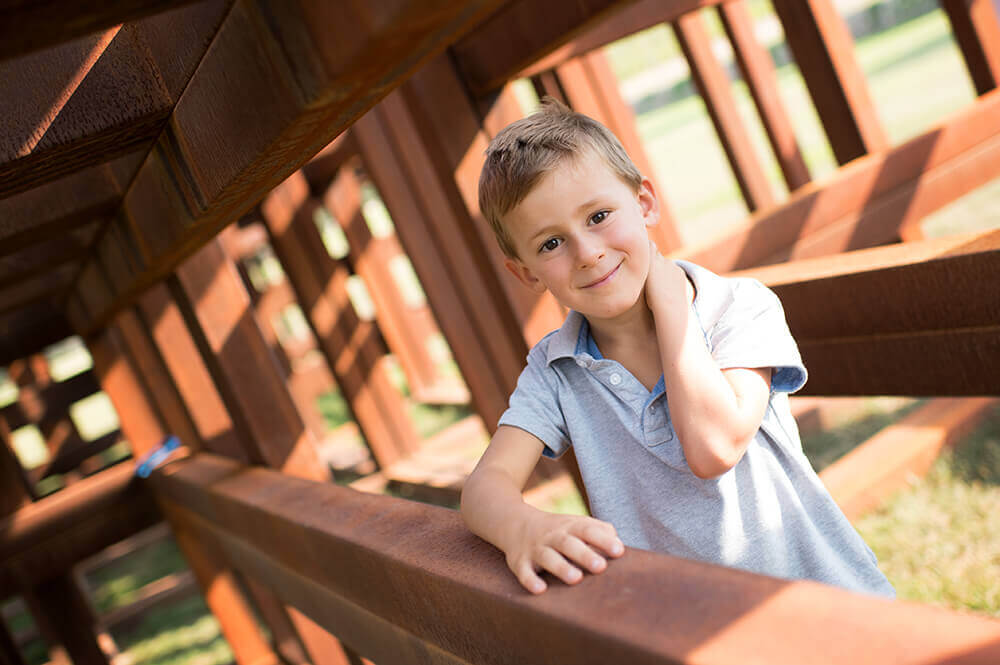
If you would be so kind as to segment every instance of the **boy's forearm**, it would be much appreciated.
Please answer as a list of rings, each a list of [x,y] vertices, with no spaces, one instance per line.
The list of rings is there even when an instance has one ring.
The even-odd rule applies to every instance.
[[[461,514],[466,525],[473,533],[505,552],[509,550],[510,544],[515,537],[518,527],[528,515],[536,509],[524,503],[520,488],[503,473],[489,469],[477,471],[468,479],[462,493],[461,502]]]
[[[687,303],[675,304],[666,315],[654,316],[658,343],[672,421],[692,471],[703,478],[721,474],[737,462],[746,444],[759,426],[759,421],[741,401],[707,349],[701,328]]]

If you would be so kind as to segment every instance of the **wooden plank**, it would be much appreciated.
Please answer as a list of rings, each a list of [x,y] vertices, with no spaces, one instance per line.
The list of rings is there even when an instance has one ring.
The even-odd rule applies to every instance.
[[[35,594],[49,621],[58,640],[68,653],[74,665],[109,665],[109,660],[97,641],[97,628],[93,614],[80,586],[70,573],[62,572],[39,583],[35,588]]]
[[[54,474],[65,474],[77,468],[87,459],[106,450],[121,440],[121,431],[115,430],[93,440],[73,445],[62,444],[56,450],[56,454],[45,464],[30,471],[28,475],[32,483],[37,483],[42,479]]]
[[[99,225],[111,217],[119,203],[125,182],[119,181],[119,172],[123,178],[127,172],[138,167],[142,157],[142,153],[132,153],[111,163],[87,168],[22,193],[0,200],[0,255],[16,252],[53,236],[72,232],[89,245]]]
[[[716,5],[722,0],[641,0],[637,2],[616,2],[609,0],[589,0],[582,2],[563,0],[546,3],[544,8],[529,0],[518,0],[510,3],[457,42],[452,49],[464,79],[475,96],[487,95],[512,79],[536,74],[618,39],[661,22],[673,20],[683,14],[704,6]]]
[[[371,232],[362,211],[361,184],[354,171],[355,164],[348,163],[327,186],[323,194],[324,205],[338,222],[347,239],[349,247],[348,257],[356,274],[363,279],[375,305],[375,315],[380,330],[405,372],[412,391],[417,392],[430,388],[439,378],[438,371],[427,346],[428,338],[439,333],[431,317],[423,316],[407,303],[390,269],[392,261],[405,256],[394,233],[383,237],[375,237]]]
[[[682,243],[667,201],[664,189],[660,187],[636,125],[634,113],[621,94],[617,80],[604,54],[600,51],[593,51],[583,56],[568,61],[557,68],[560,86],[572,108],[597,120],[607,127],[618,137],[626,151],[641,173],[651,180],[660,199],[660,220],[657,225],[649,229],[649,233],[661,251],[668,252],[680,247]]]
[[[159,284],[148,291],[139,300],[136,309],[150,333],[153,340],[194,424],[196,431],[206,450],[245,462],[249,457],[236,436],[231,419],[179,310],[164,284]]]
[[[11,447],[10,438],[11,429],[0,418],[0,482],[0,516],[6,516],[15,512],[20,508],[30,503],[32,498],[26,476],[19,460]]]
[[[188,259],[169,281],[169,287],[228,411],[239,439],[247,447],[251,460],[298,475],[318,480],[329,480],[329,472],[319,464],[315,448],[315,439],[305,427],[288,392],[275,359],[261,334],[246,292],[234,268],[217,242],[212,242]]]
[[[192,0],[132,0],[112,3],[96,2],[65,2],[40,4],[20,2],[16,0],[5,0],[0,7],[0,59],[7,58],[53,46],[98,31],[112,28],[119,24],[137,20],[152,14],[188,4]],[[52,19],[58,15],[58,22]]]
[[[674,0],[667,2],[660,0],[638,0],[620,6],[610,15],[591,26],[571,40],[528,65],[510,78],[531,77],[539,73],[556,67],[562,63],[659,24],[671,22],[685,14],[702,8],[722,4],[725,0]]]
[[[0,312],[12,310],[37,301],[53,299],[71,285],[78,270],[78,265],[74,263],[68,263],[46,272],[34,276],[0,290]]]
[[[0,142],[0,196],[8,196],[94,164],[104,162],[136,150],[147,150],[160,133],[185,85],[221,22],[229,3],[224,0],[214,0],[88,35],[48,50],[0,62],[0,115],[10,123]],[[165,30],[191,47],[166,51],[161,43]],[[165,61],[165,72],[158,61]]]
[[[796,337],[811,378],[803,394],[826,395],[1000,395],[996,360],[1000,355],[1000,310],[995,296],[1000,290],[1000,230],[982,234],[868,250],[740,273],[762,279],[782,300],[791,332]]]
[[[717,9],[721,21],[733,47],[735,58],[755,104],[789,191],[793,191],[811,181],[809,171],[798,145],[787,111],[781,100],[774,64],[767,49],[760,45],[754,35],[753,20],[744,0],[736,0],[720,4]]]
[[[474,337],[487,336],[489,329],[480,327],[473,309],[467,305],[463,285],[464,275],[456,272],[442,254],[445,241],[433,225],[430,210],[437,210],[426,200],[427,190],[423,190],[413,177],[412,170],[429,169],[427,161],[410,164],[403,157],[409,150],[417,160],[421,157],[418,146],[413,146],[415,125],[397,98],[397,104],[388,108],[381,104],[376,113],[361,118],[353,129],[361,146],[366,166],[375,181],[396,224],[397,231],[425,291],[430,305],[469,386],[473,402],[487,423],[496,421],[506,407],[507,390],[490,358],[491,352],[484,353],[479,343],[471,343],[469,331],[474,331]]]
[[[402,2],[376,7],[314,1],[275,4],[260,0],[243,0],[233,5],[171,115],[171,119],[127,190],[121,212],[135,232],[147,268],[122,290],[117,300],[91,312],[87,331],[98,329],[115,313],[248,209],[329,142],[430,55],[439,51],[498,6],[501,0]]]
[[[257,628],[257,620],[239,589],[232,572],[212,548],[212,539],[194,539],[185,533],[165,510],[165,515],[170,522],[179,547],[198,580],[207,604],[219,622],[224,635],[230,643],[238,663],[276,665],[279,661]],[[106,330],[103,334],[90,340],[89,346],[94,362],[95,371],[101,376],[102,386],[119,413],[123,432],[137,455],[147,454],[161,443],[169,432],[149,397],[146,384],[141,380],[130,359],[124,352],[116,331]]]
[[[854,520],[875,507],[894,492],[907,486],[915,479],[924,476],[943,450],[956,444],[994,410],[998,403],[996,399],[973,398],[969,399],[935,399],[870,438],[823,470],[820,477],[833,497],[849,519]]]
[[[521,590],[498,551],[468,532],[455,511],[293,479],[264,469],[241,469],[227,461],[202,455],[170,465],[153,478],[159,497],[184,511],[184,522],[197,531],[217,534],[224,549],[251,575],[272,587],[322,625],[339,628],[343,639],[379,663],[399,662],[394,653],[422,654],[423,662],[554,663],[694,663],[728,665],[749,653],[766,663],[877,663],[920,664],[948,660],[986,665],[1000,657],[1000,621],[851,592],[811,582],[782,580],[640,550],[630,550],[600,575],[590,576],[572,588],[554,584],[541,598]],[[324,513],[303,518],[302,506],[326,505]],[[397,639],[412,646],[399,653]],[[330,567],[331,558],[351,564]],[[817,649],[817,642],[837,647]],[[400,597],[423,601],[400,603]]]
[[[773,7],[784,29],[785,37],[809,91],[838,163],[843,164],[863,155],[884,150],[889,144],[869,94],[863,74],[854,54],[854,43],[846,24],[838,14],[832,0],[773,0]]]
[[[336,261],[327,253],[312,217],[321,204],[310,197],[304,176],[296,174],[271,193],[261,205],[261,214],[272,238],[272,244],[283,265],[332,372],[376,461],[382,466],[386,466],[416,449],[418,438],[405,410],[402,397],[389,380],[385,363],[387,352],[373,323],[360,320],[351,304],[345,287],[349,272],[346,265]]]
[[[1000,80],[1000,10],[992,0],[942,0],[941,5],[948,17],[956,40],[961,51],[977,93],[981,95],[995,88]]]
[[[883,242],[887,242],[910,216],[907,191],[919,191],[920,177],[934,178],[931,173],[940,168],[946,175],[954,162],[955,174],[942,179],[948,185],[926,200],[939,206],[996,174],[987,163],[977,161],[995,159],[993,146],[1000,131],[1000,94],[995,91],[985,95],[938,126],[884,153],[867,156],[840,170],[823,183],[811,183],[793,194],[786,203],[775,210],[753,216],[734,231],[677,254],[718,272],[747,268],[781,256],[780,252],[842,220],[848,225],[867,209],[875,210],[881,201],[888,201],[898,210],[893,214],[870,217]],[[827,253],[859,248],[833,245]],[[921,214],[926,214],[937,208],[924,204]],[[962,166],[964,156],[967,164],[974,164],[973,169]],[[892,199],[895,193],[902,193],[899,199]]]
[[[135,310],[124,310],[116,318],[116,323],[114,327],[121,342],[122,349],[136,369],[143,377],[158,411],[173,435],[177,436],[184,445],[201,450],[203,443],[179,392],[168,371],[145,324]]]
[[[63,310],[45,300],[4,314],[0,312],[0,365],[7,365],[16,360],[38,352],[44,348],[75,334]]]
[[[699,13],[693,12],[680,17],[673,24],[674,32],[689,64],[692,78],[704,102],[748,208],[751,212],[772,207],[774,202],[769,183],[740,117],[731,91],[728,76],[712,52],[710,40]]]
[[[79,561],[159,521],[160,515],[151,495],[134,476],[134,466],[127,462],[82,480],[53,495],[26,506],[0,521],[0,530],[5,534],[0,546],[0,593],[6,595],[20,588],[29,587],[52,575],[66,570]]]

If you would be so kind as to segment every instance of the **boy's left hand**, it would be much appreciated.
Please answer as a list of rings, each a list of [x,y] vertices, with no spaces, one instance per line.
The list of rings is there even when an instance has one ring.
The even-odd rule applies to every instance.
[[[673,308],[686,307],[690,300],[688,292],[690,287],[686,274],[683,269],[673,261],[662,256],[654,243],[650,239],[650,265],[645,287],[645,297],[647,305],[655,317],[658,312],[668,312]]]

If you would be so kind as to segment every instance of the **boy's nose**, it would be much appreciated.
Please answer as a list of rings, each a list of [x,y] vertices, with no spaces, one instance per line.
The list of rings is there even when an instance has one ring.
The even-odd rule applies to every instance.
[[[587,239],[581,239],[577,244],[577,261],[580,268],[587,268],[597,263],[604,255],[604,245],[598,241]]]

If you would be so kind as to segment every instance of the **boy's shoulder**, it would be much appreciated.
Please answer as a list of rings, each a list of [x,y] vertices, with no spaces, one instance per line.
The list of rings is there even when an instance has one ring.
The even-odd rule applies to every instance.
[[[683,260],[675,261],[688,274],[696,289],[695,307],[704,329],[708,330],[715,326],[724,316],[753,316],[753,312],[773,307],[780,307],[780,303],[774,293],[766,286],[756,279],[749,277],[728,277],[719,275],[708,269],[692,262]]]

